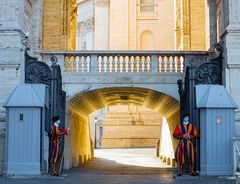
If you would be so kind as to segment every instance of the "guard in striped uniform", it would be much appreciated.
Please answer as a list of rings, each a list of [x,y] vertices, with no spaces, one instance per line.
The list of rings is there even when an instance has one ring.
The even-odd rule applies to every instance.
[[[173,134],[173,136],[177,139],[179,139],[179,143],[175,153],[175,159],[178,165],[179,169],[179,171],[178,176],[182,176],[183,172],[183,165],[184,163],[188,163],[190,167],[189,166],[190,171],[190,175],[194,176],[196,175],[194,171],[195,167],[196,158],[196,154],[193,142],[191,141],[194,139],[198,138],[199,136],[197,127],[193,125],[193,124],[189,122],[189,114],[185,114],[183,117],[183,121],[178,125],[177,126]]]
[[[60,136],[63,135],[68,135],[69,133],[69,129],[63,130],[62,131],[59,127],[60,121],[59,116],[54,116],[52,119],[53,126],[51,128],[49,133],[50,139],[50,143],[51,143],[50,147],[50,151],[49,158],[51,165],[51,173],[53,176],[58,175],[57,168],[57,164],[56,164],[58,159],[59,153],[60,144],[61,140]]]

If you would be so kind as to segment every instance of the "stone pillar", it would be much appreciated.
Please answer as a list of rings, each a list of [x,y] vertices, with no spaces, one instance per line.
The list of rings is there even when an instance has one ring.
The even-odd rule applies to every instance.
[[[219,11],[223,11],[223,17],[218,17],[218,19],[222,20],[221,26],[223,30],[221,34],[219,35],[221,40],[223,41],[224,53],[224,66],[223,70],[224,74],[224,83],[226,87],[230,93],[236,101],[239,107],[240,107],[240,82],[239,78],[240,68],[240,51],[239,53],[240,47],[240,4],[239,0],[229,0],[225,1],[221,0],[218,0],[218,7]],[[240,137],[240,109],[239,109],[237,110],[236,111],[236,135]]]
[[[109,0],[95,0],[94,15],[95,22],[94,27],[94,50],[108,50],[109,48],[109,8]]]
[[[217,44],[217,37],[216,20],[216,12],[217,6],[215,0],[206,0],[205,9],[206,7],[205,15],[206,33],[206,49],[210,51],[214,51],[214,48],[213,46],[216,42]]]
[[[70,5],[70,1],[66,0],[44,0],[43,7],[43,50],[67,50],[68,46],[68,34],[67,36],[69,22],[68,21],[70,15],[68,14],[67,9],[70,11],[69,9],[71,4]]]
[[[23,8],[29,9],[23,5],[25,5],[25,1],[21,0],[1,0],[0,3],[0,57],[0,85],[5,87],[0,90],[0,111],[5,111],[2,106],[4,101],[12,90],[14,89],[16,85],[23,81],[23,76],[21,76],[21,72],[23,69],[24,53],[23,49],[24,49],[21,39],[23,41],[26,31],[24,24],[25,20],[28,18],[24,11],[27,11]]]

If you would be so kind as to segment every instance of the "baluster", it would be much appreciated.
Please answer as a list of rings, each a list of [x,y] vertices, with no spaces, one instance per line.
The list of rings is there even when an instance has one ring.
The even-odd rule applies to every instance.
[[[121,65],[120,60],[120,56],[117,56],[117,72],[120,72],[121,69],[120,66],[121,68],[120,63]]]
[[[176,73],[174,72],[176,72],[175,61],[175,57],[177,56],[172,56],[172,72]]]
[[[123,56],[120,56],[119,59],[119,70],[122,74],[123,70]]]
[[[125,69],[125,72],[128,73],[129,69],[129,57],[127,56],[124,58],[125,62],[125,67],[124,65]]]
[[[90,56],[87,56],[86,58],[87,62],[87,66],[86,71],[88,74],[90,70]]]
[[[147,73],[148,72],[152,71],[151,70],[151,59],[149,55],[147,58],[147,65],[145,65]],[[156,62],[157,62],[157,61],[156,60]],[[158,69],[157,70],[158,72]]]
[[[84,56],[81,56],[79,62],[79,70],[82,74],[83,70],[82,65],[84,58]]]
[[[158,56],[158,70],[161,74],[162,70],[162,57],[160,56]]]
[[[81,70],[82,68],[82,73],[85,73],[86,63],[86,56],[81,57],[83,58],[82,61],[82,65]]]
[[[79,72],[79,56],[78,56],[75,58],[76,62],[76,72]]]
[[[135,63],[134,59],[135,60],[134,56],[131,56],[130,61],[130,72],[133,73],[134,71],[134,61]]]
[[[136,59],[137,61],[137,56],[134,56],[133,65],[133,72],[137,72],[137,62]]]
[[[140,57],[138,55],[136,58],[136,62],[135,62],[136,64],[135,68],[136,66],[136,71],[138,74],[139,70],[140,66],[139,68],[140,64],[139,65],[140,60]]]
[[[170,72],[170,64],[171,66],[170,56],[167,56],[166,59],[166,72]]]
[[[178,73],[182,72],[181,71],[181,57],[182,56],[178,57],[177,68]]]
[[[141,59],[141,72],[145,73],[143,72],[148,71],[146,69],[145,60],[145,56],[142,56]]]
[[[111,55],[109,58],[109,72],[112,72],[113,70],[113,57]]]
[[[168,60],[169,66],[168,64],[169,68],[168,66],[168,72],[172,73],[173,65],[172,67],[173,58],[174,57],[170,56],[169,55]]]
[[[161,60],[162,68],[162,72],[165,72],[165,56],[162,56],[162,62]]]
[[[72,74],[74,71],[74,63],[75,59],[74,56],[71,56],[70,59],[70,67]]]
[[[97,57],[98,65],[98,72],[101,73],[102,71],[102,65],[101,60],[102,62],[102,57],[100,56]]]
[[[126,72],[126,56],[122,56],[122,72]]]
[[[69,57],[67,56],[65,56],[65,71],[68,72],[69,62]]]
[[[108,69],[107,64],[107,60],[108,60],[107,56],[104,56],[103,60],[104,68],[103,70],[105,74],[107,71],[107,67]]]
[[[114,70],[116,74],[118,71],[119,65],[118,61],[118,57],[116,55],[114,58]]]

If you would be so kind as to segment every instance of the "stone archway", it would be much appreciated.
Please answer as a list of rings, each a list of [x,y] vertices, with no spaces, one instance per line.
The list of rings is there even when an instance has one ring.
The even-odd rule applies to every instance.
[[[160,114],[165,117],[168,123],[171,134],[174,130],[179,118],[179,102],[175,99],[168,95],[161,92],[150,89],[145,88],[123,87],[115,87],[113,88],[102,88],[83,92],[76,95],[68,100],[68,105],[67,120],[68,126],[70,126],[72,130],[72,134],[66,140],[65,163],[65,168],[75,167],[89,160],[93,157],[93,141],[90,140],[90,134],[88,118],[89,114],[99,109],[110,106],[121,104],[133,104],[146,107],[152,109]],[[167,158],[164,159],[170,161],[174,158],[173,154],[169,155],[161,155]],[[177,142],[172,139],[173,150],[177,146]]]

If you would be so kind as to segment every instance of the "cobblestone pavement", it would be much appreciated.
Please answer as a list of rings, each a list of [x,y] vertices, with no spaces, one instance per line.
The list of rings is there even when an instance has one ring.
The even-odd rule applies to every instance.
[[[96,150],[95,153],[96,158],[89,162],[81,168],[76,168],[66,171],[67,177],[63,178],[55,177],[44,177],[36,179],[10,179],[0,178],[0,184],[68,184],[127,184],[203,184],[207,183],[212,184],[236,184],[236,180],[222,177],[223,178],[211,178],[199,179],[188,177],[185,179],[174,179],[172,174],[176,172],[176,168],[171,168],[162,163],[154,157],[154,149],[113,149],[111,150]]]

